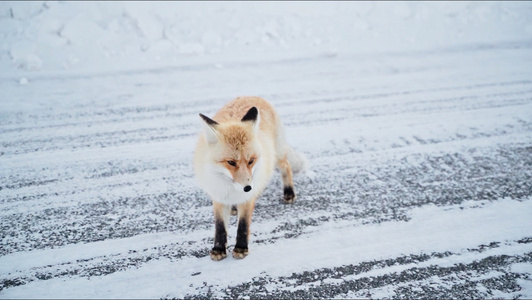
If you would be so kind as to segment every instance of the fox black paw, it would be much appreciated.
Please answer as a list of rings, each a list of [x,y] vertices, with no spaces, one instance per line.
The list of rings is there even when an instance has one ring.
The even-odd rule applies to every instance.
[[[219,249],[215,249],[213,248],[210,253],[210,255],[211,259],[215,261],[219,261],[227,257],[227,254],[224,248],[224,250]]]
[[[234,248],[232,254],[235,259],[241,259],[245,258],[248,254],[248,249],[240,248]]]
[[[284,201],[287,203],[293,203],[296,198],[296,196],[294,192],[293,187],[289,186],[285,186],[284,189]]]

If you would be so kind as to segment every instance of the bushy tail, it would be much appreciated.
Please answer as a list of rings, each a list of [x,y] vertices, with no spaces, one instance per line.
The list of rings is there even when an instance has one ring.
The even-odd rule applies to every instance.
[[[295,150],[291,147],[287,147],[287,153],[286,151],[287,158],[290,164],[293,174],[301,173],[305,174],[310,175],[309,163],[304,153]]]

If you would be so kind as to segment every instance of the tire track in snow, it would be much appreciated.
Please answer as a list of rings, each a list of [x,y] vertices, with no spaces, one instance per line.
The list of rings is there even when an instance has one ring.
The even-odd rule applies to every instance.
[[[490,76],[466,77],[463,81],[444,79],[452,74],[437,66],[418,68],[379,66],[369,64],[362,66],[374,71],[369,75],[384,81],[370,87],[345,88],[339,84],[330,89],[304,90],[308,85],[278,92],[270,98],[282,114],[289,134],[323,128],[321,145],[298,134],[294,139],[296,148],[306,152],[317,175],[312,179],[301,177],[295,179],[300,198],[291,206],[281,205],[280,180],[276,177],[258,202],[252,227],[252,247],[281,244],[285,241],[299,239],[339,221],[350,221],[356,226],[392,222],[409,222],[408,213],[412,208],[433,204],[445,206],[469,200],[525,199],[532,194],[532,123],[529,118],[532,104],[532,82],[525,75],[508,72],[508,78],[495,82]],[[173,232],[192,236],[186,240],[119,253],[107,253],[78,261],[70,261],[2,274],[0,290],[36,281],[76,277],[101,276],[139,268],[153,260],[206,256],[212,241],[211,235],[194,236],[194,232],[210,232],[212,226],[210,202],[194,184],[190,172],[190,157],[182,154],[190,150],[198,130],[197,113],[217,110],[222,97],[202,98],[197,102],[173,104],[130,104],[123,106],[103,103],[92,109],[89,101],[73,109],[27,112],[11,115],[2,114],[0,163],[9,167],[0,171],[2,247],[0,257],[32,250],[58,250],[70,245],[82,245],[161,232]],[[267,291],[268,284],[294,280],[297,285],[306,285],[300,292],[272,294],[280,297],[300,295],[317,297],[378,295],[379,289],[392,289],[399,298],[420,296],[417,288],[430,286],[426,281],[433,277],[452,280],[452,274],[476,269],[477,262],[468,262],[462,266],[410,267],[400,272],[348,280],[341,284],[335,283],[336,275],[325,268],[307,273],[297,273],[291,278],[257,278],[256,292]],[[460,290],[473,297],[486,297],[491,295],[474,284],[456,282],[449,286],[440,285],[426,291],[431,295],[457,295]],[[525,275],[504,271],[482,282],[485,288],[516,293],[516,281]],[[492,255],[479,263],[484,269],[473,277],[520,262],[529,263],[530,253],[511,257]],[[385,261],[368,262],[372,267],[387,264],[405,265],[460,254],[442,252],[423,256],[409,255]],[[424,88],[393,83],[411,71],[416,77],[431,76],[437,70],[442,70],[441,81]],[[182,147],[176,157],[171,156],[174,149],[128,157],[121,153],[124,148],[147,144]],[[355,76],[356,72],[343,65],[333,65],[327,75],[341,80],[344,75]],[[364,264],[339,266],[333,270],[355,275]],[[315,71],[301,81],[313,84],[321,80],[322,73]],[[236,285],[229,288],[227,295],[239,294],[246,285]],[[148,89],[153,87],[155,72],[134,80],[149,79]],[[510,290],[495,284],[496,279],[509,283]],[[105,146],[108,152],[88,158],[84,155],[102,151]],[[303,68],[304,63],[295,61],[289,67]],[[199,293],[220,288],[206,285]],[[368,294],[349,294],[364,287]],[[64,155],[58,160],[46,160],[59,154]],[[221,85],[212,88],[227,94]],[[390,282],[400,282],[399,287],[390,287]],[[319,66],[326,66],[329,61],[321,61]],[[400,131],[390,133],[396,126]],[[492,241],[497,245],[505,241]]]
[[[300,182],[300,190],[304,191],[301,199],[294,206],[286,207],[280,203],[280,183],[277,179],[257,203],[253,229],[253,247],[299,237],[317,230],[328,223],[348,220],[360,225],[393,221],[408,221],[406,214],[410,208],[429,204],[446,205],[460,203],[465,200],[497,199],[507,197],[517,199],[526,197],[532,189],[532,172],[522,167],[532,163],[531,148],[499,153],[498,163],[490,162],[489,157],[477,156],[476,161],[467,165],[467,158],[462,155],[417,158],[421,163],[414,168],[405,161],[414,158],[406,156],[400,164],[385,170],[359,169],[355,176],[349,169],[334,176],[316,178],[316,182]],[[208,230],[212,227],[210,205],[207,200],[199,204],[199,210],[191,209],[193,196],[181,201],[179,195],[160,194],[129,198],[120,198],[111,203],[107,201],[58,209],[49,209],[24,220],[24,215],[15,215],[4,220],[11,228],[3,232],[14,239],[3,237],[6,244],[14,247],[13,251],[53,248],[70,244],[88,243],[111,239],[129,237],[144,233],[170,231],[190,235],[196,230]],[[113,256],[103,257],[97,268],[88,261],[76,268],[49,277],[91,274],[101,269],[102,274],[116,272],[128,267],[137,267],[153,259],[168,257],[175,259],[186,255],[205,256],[212,241],[209,235],[200,240],[189,240],[199,247],[192,253],[179,251],[179,245],[166,245],[171,251],[162,251],[139,257],[129,254],[126,258],[118,257],[121,263],[117,263]],[[261,223],[273,221],[279,224],[269,232],[260,231]],[[332,185],[339,181],[340,177],[354,189],[337,188]],[[486,178],[492,169],[498,169],[503,176]],[[401,199],[401,201],[380,203],[374,199]],[[432,174],[430,180],[419,176],[425,172]],[[24,282],[28,281],[14,278],[7,282]],[[25,240],[25,245],[17,244],[16,240]],[[66,216],[61,225],[58,216]],[[194,198],[205,198],[199,192]],[[35,237],[37,231],[43,231],[40,237]],[[290,213],[290,220],[286,221],[286,213]],[[149,214],[156,218],[142,218]],[[15,236],[22,232],[26,237]],[[37,275],[45,271],[34,271]],[[332,194],[326,192],[337,190]],[[510,179],[516,181],[509,184]]]
[[[469,249],[464,253],[443,252],[426,254],[403,256],[392,259],[370,261],[355,265],[345,265],[340,267],[319,269],[312,272],[295,273],[290,276],[277,278],[263,277],[254,278],[249,282],[220,290],[213,286],[202,287],[202,293],[184,298],[189,299],[207,299],[224,297],[241,298],[259,296],[266,299],[323,298],[377,298],[384,295],[395,300],[413,297],[422,298],[428,294],[444,298],[476,297],[481,298],[493,296],[494,291],[501,290],[519,295],[520,288],[516,281],[520,279],[529,280],[528,275],[518,272],[512,272],[511,268],[512,264],[532,264],[532,251],[523,255],[484,255],[480,253],[500,247],[501,242],[493,242],[487,245],[480,245],[476,248]],[[517,241],[505,242],[506,247],[518,244],[531,243],[530,238]],[[463,275],[473,279],[467,282],[460,280]],[[479,286],[485,287],[484,291],[480,290]],[[479,255],[471,255],[471,253],[479,253]]]
[[[134,114],[116,119],[109,119],[109,115],[123,115],[123,112],[116,113],[114,108],[110,114],[104,113],[97,114],[108,118],[100,122],[92,120],[93,115],[83,116],[76,114],[68,118],[81,119],[79,123],[69,123],[65,125],[55,125],[51,128],[47,125],[24,130],[20,128],[2,131],[7,141],[2,142],[2,155],[24,153],[51,150],[58,150],[67,147],[74,149],[82,147],[109,147],[132,143],[139,143],[157,140],[178,140],[196,135],[196,126],[190,123],[195,115],[199,108],[188,109],[189,113],[176,113],[182,108],[174,106],[161,108],[157,107],[137,110],[126,108],[127,114]],[[296,101],[298,105],[310,105],[310,109],[290,115],[287,126],[302,126],[313,123],[326,123],[358,117],[388,116],[393,114],[441,112],[525,105],[530,105],[532,101],[532,81],[518,81],[495,84],[479,85],[470,96],[427,100],[423,96],[427,93],[433,93],[435,89],[424,91],[404,91],[393,93],[342,96],[333,98],[323,98],[304,102]],[[176,124],[171,127],[160,127],[152,128],[153,120],[164,118],[169,122],[173,119],[185,118],[186,123]],[[517,90],[494,93],[479,94],[484,87],[513,87]],[[400,97],[419,93],[420,100],[409,101],[404,104]],[[135,123],[145,121],[139,129],[127,129],[119,124]],[[56,132],[63,127],[68,127],[69,131],[75,131],[74,135],[57,135]],[[381,103],[373,103],[367,106],[356,103],[362,100],[377,100]],[[453,92],[463,90],[463,87],[438,89]],[[312,106],[323,107],[323,103],[329,103],[326,110],[315,110]],[[54,135],[43,139],[43,130],[53,129],[48,131]],[[27,139],[28,131],[34,131],[35,139]],[[123,129],[115,131],[109,131],[109,125]],[[394,96],[395,102],[391,103],[383,102]],[[94,133],[82,134],[87,128]],[[335,118],[323,118],[324,114]],[[92,129],[96,124],[102,128]],[[306,118],[306,121],[292,121]],[[277,105],[281,110],[284,104]],[[49,119],[55,120],[52,114]],[[82,120],[87,117],[87,121]],[[16,149],[14,153],[11,149]]]

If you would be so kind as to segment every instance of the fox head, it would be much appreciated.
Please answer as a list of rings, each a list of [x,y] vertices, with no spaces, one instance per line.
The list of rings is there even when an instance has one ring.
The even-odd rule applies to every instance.
[[[219,123],[200,113],[201,119],[202,117],[206,140],[209,145],[209,151],[214,164],[214,171],[225,177],[232,182],[235,188],[247,193],[251,191],[253,187],[253,176],[254,170],[260,158],[260,147],[256,140],[260,119],[259,110],[255,107],[251,107],[240,121],[231,121]]]

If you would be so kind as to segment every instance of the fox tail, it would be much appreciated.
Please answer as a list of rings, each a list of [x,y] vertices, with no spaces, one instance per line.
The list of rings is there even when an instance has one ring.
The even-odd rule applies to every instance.
[[[299,151],[297,151],[291,147],[287,147],[286,152],[287,158],[289,162],[293,173],[296,174],[301,173],[305,174],[310,175],[311,172],[309,168],[309,163],[307,158],[305,154]]]

